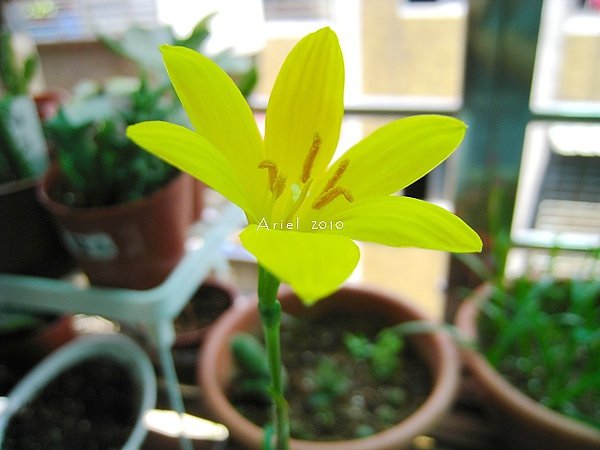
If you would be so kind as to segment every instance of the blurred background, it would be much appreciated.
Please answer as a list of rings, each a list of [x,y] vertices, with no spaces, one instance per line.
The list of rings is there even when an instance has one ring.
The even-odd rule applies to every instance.
[[[157,45],[173,43],[198,49],[219,63],[236,81],[262,127],[270,90],[285,56],[301,37],[326,25],[334,29],[340,39],[346,66],[345,115],[338,152],[343,152],[381,125],[410,114],[433,113],[452,115],[468,123],[468,132],[459,149],[446,162],[399,194],[424,199],[454,211],[479,233],[485,245],[481,255],[452,256],[444,252],[389,248],[361,242],[361,261],[350,281],[376,285],[414,300],[431,318],[452,320],[461,301],[484,280],[498,284],[523,276],[535,281],[550,273],[557,281],[583,279],[596,283],[583,319],[566,312],[560,323],[572,329],[577,343],[600,349],[597,319],[600,267],[600,0],[0,0],[0,240],[0,304],[18,309],[20,299],[30,309],[56,312],[82,308],[84,313],[135,322],[135,308],[114,312],[130,291],[110,290],[104,304],[81,301],[78,295],[99,298],[103,290],[76,291],[59,279],[55,287],[37,276],[71,277],[79,284],[82,268],[93,285],[145,289],[158,285],[188,252],[207,243],[185,238],[190,228],[221,224],[224,200],[196,183],[187,185],[182,216],[171,213],[170,229],[180,228],[183,234],[175,244],[168,243],[167,268],[149,280],[149,270],[130,262],[111,270],[118,276],[141,270],[136,283],[87,273],[121,253],[117,239],[88,228],[61,230],[62,244],[37,241],[57,232],[37,203],[52,163],[57,162],[73,187],[52,200],[77,208],[120,205],[153,193],[176,177],[172,168],[161,166],[126,140],[124,126],[150,118],[188,124],[168,84]],[[227,218],[227,237],[212,250],[221,259],[206,264],[206,271],[182,284],[187,288],[204,280],[210,269],[234,286],[236,294],[252,294],[256,288],[256,266],[237,240],[235,220]],[[470,428],[461,415],[451,424],[461,448],[479,449],[504,433],[490,432],[494,420]],[[585,378],[598,397],[599,359],[570,347],[545,360],[551,367],[565,355],[582,355],[596,365],[594,378]],[[169,323],[190,298],[173,289],[178,305],[158,314]],[[115,235],[123,234],[124,245],[141,246],[124,225],[114,222]],[[521,329],[527,330],[543,315],[532,309],[521,318]],[[188,390],[194,382],[197,344],[188,363]],[[63,292],[67,302],[55,307],[43,297],[49,293],[62,302]],[[31,206],[35,216],[15,212],[14,206]],[[592,421],[598,422],[600,408],[594,403]],[[10,274],[32,275],[36,278],[12,278]],[[66,245],[81,267],[65,254]],[[10,325],[0,323],[0,331],[6,330],[13,331]],[[21,98],[35,100],[36,109]],[[434,448],[426,442],[418,449]],[[144,222],[162,223],[155,217]],[[597,320],[585,326],[585,318]]]
[[[343,150],[385,122],[407,114],[431,112],[455,115],[470,125],[466,140],[452,158],[428,176],[407,188],[405,194],[437,202],[454,210],[483,235],[487,249],[501,231],[510,231],[512,241],[527,249],[513,251],[508,268],[521,273],[526,265],[548,265],[547,249],[558,245],[574,251],[597,247],[600,222],[600,124],[600,5],[596,0],[497,1],[491,0],[201,0],[12,0],[3,2],[6,26],[24,37],[21,52],[34,45],[41,60],[29,90],[33,95],[49,90],[69,93],[85,79],[104,82],[116,76],[136,75],[139,65],[105,45],[105,37],[117,39],[133,27],[158,28],[170,27],[177,36],[187,36],[198,22],[211,14],[208,39],[201,45],[204,52],[215,55],[224,53],[253,61],[258,79],[248,98],[260,122],[271,87],[284,56],[301,36],[326,24],[339,34],[346,64],[346,117],[339,149]],[[432,267],[439,267],[440,279],[430,296],[439,291],[450,264],[446,257]],[[562,253],[566,271],[581,254]],[[150,46],[138,57],[155,63],[157,56]],[[390,275],[377,268],[370,275],[385,284]],[[402,258],[391,255],[394,271],[411,270],[397,267]],[[367,248],[362,266],[368,272],[371,259]],[[385,260],[387,250],[379,249],[374,260]]]

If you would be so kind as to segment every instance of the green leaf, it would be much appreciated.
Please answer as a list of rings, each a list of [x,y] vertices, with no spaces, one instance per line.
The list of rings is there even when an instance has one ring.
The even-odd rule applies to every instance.
[[[175,45],[182,46],[193,49],[198,50],[210,34],[209,25],[216,13],[213,13],[204,18],[199,22],[195,25],[193,29],[188,36],[182,39],[174,39],[173,44]]]

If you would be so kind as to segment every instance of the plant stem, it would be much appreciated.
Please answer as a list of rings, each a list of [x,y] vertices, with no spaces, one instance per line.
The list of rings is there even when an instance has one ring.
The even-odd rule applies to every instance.
[[[274,419],[276,431],[276,450],[289,450],[289,423],[287,402],[284,397],[280,340],[281,306],[276,297],[280,282],[275,276],[259,265],[258,284],[259,310],[266,344],[269,370],[271,378],[271,393],[274,404]]]

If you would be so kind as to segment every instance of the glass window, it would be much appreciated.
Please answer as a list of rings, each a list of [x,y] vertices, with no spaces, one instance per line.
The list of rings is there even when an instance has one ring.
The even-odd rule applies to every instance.
[[[600,112],[600,2],[596,0],[546,0],[543,6],[538,43],[531,100],[531,107],[534,112],[540,114],[558,114],[584,116],[598,116]]]
[[[52,42],[94,39],[94,35],[101,34],[118,35],[131,26],[134,20],[136,24],[145,25],[157,25],[157,12],[155,0],[19,0],[7,2],[7,6],[9,20],[19,17],[24,18],[26,23],[25,27],[37,42]]]

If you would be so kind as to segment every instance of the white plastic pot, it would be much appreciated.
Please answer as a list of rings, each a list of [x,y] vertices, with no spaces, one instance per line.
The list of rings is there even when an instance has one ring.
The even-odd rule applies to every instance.
[[[80,338],[62,347],[45,359],[26,375],[0,404],[0,447],[1,449],[8,425],[13,415],[28,403],[32,401],[37,394],[62,373],[74,366],[87,360],[99,357],[112,359],[130,374],[133,385],[139,388],[140,397],[136,422],[128,439],[122,450],[133,450],[140,447],[145,437],[147,431],[143,421],[145,412],[155,407],[156,398],[156,380],[154,371],[149,359],[142,349],[129,338],[121,335],[99,335]]]

